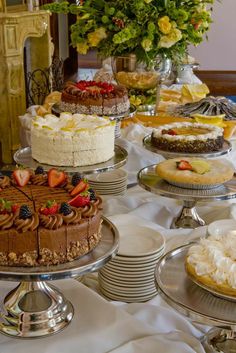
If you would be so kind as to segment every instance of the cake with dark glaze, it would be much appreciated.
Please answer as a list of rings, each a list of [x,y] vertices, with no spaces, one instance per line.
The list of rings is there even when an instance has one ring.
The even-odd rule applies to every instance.
[[[86,180],[77,173],[70,179],[65,173],[53,168],[46,174],[41,168],[41,173],[34,172],[27,169],[15,171],[12,178],[0,174],[0,265],[17,266],[28,266],[55,265],[73,260],[91,251],[97,245],[101,238],[101,218],[102,200],[90,187]]]
[[[87,81],[80,81],[76,83],[72,82],[67,82],[62,92],[61,98],[60,109],[63,111],[74,113],[88,114],[107,115],[116,115],[121,114],[127,112],[130,106],[127,89],[121,85],[117,85],[105,82]]]
[[[151,141],[152,145],[160,149],[165,151],[187,153],[206,153],[218,151],[222,148],[224,140],[223,135],[223,129],[214,125],[197,123],[181,122],[163,125],[153,130],[151,137]]]

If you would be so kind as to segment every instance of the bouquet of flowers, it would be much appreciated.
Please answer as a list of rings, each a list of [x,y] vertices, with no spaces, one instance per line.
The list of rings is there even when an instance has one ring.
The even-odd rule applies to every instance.
[[[159,55],[170,58],[176,62],[186,55],[187,48],[189,44],[197,45],[204,39],[204,35],[209,28],[211,21],[211,5],[215,0],[80,0],[78,4],[70,4],[66,2],[53,3],[43,6],[53,12],[76,14],[76,23],[71,26],[71,44],[78,49],[79,54],[86,54],[90,48],[96,48],[101,58],[114,57],[134,53],[138,61],[146,63],[148,65]]]

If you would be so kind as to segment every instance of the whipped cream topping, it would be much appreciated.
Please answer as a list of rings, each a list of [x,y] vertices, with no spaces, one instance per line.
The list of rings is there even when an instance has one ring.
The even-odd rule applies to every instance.
[[[182,140],[188,141],[201,140],[214,139],[218,137],[223,135],[223,128],[216,126],[208,124],[195,123],[185,122],[176,122],[178,123],[166,124],[157,128],[153,129],[153,135],[155,138],[159,138],[164,136],[164,138],[171,141]],[[163,134],[162,131],[165,130],[173,129],[177,129],[178,128],[191,128],[189,129],[200,128],[205,130],[209,130],[209,132],[207,133],[195,135],[171,135],[167,133]]]
[[[95,129],[102,128],[108,126],[115,125],[107,118],[94,115],[89,116],[84,114],[61,113],[59,118],[51,114],[44,115],[44,118],[37,116],[32,120],[32,128],[37,129],[44,129],[49,133],[57,133],[59,132],[63,134],[69,134],[84,131],[90,131]]]
[[[227,283],[231,288],[236,288],[236,231],[232,231],[224,235],[209,236],[208,238],[202,238],[198,244],[191,246],[188,253],[187,262],[194,267],[195,271],[198,276],[208,276],[214,281],[219,284]]]

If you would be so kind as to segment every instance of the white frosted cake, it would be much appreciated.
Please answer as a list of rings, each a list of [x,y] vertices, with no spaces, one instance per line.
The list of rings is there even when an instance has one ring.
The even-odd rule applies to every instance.
[[[35,117],[32,122],[31,131],[31,141],[32,157],[41,163],[60,166],[80,166],[91,165],[107,161],[114,155],[114,135],[115,124],[106,118],[95,116],[91,116],[79,114],[62,113],[59,118],[50,114],[43,117]]]

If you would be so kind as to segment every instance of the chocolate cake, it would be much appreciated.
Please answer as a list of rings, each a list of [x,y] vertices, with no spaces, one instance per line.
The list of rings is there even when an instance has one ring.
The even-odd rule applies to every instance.
[[[104,82],[88,81],[80,81],[76,83],[72,82],[67,82],[61,96],[60,110],[73,113],[107,115],[114,115],[121,114],[127,112],[130,106],[127,89],[121,85],[117,85]]]
[[[214,125],[197,123],[177,122],[178,123],[167,124],[159,127],[153,130],[151,137],[151,141],[152,145],[160,149],[165,151],[187,153],[206,153],[211,152],[218,151],[222,148],[224,140],[223,135],[223,129]]]
[[[89,252],[97,245],[101,238],[101,216],[102,200],[88,184],[86,180],[77,173],[70,180],[66,174],[53,168],[47,173],[36,173],[27,169],[15,171],[12,178],[0,174],[0,265],[17,266],[24,266],[55,265],[73,260]]]

